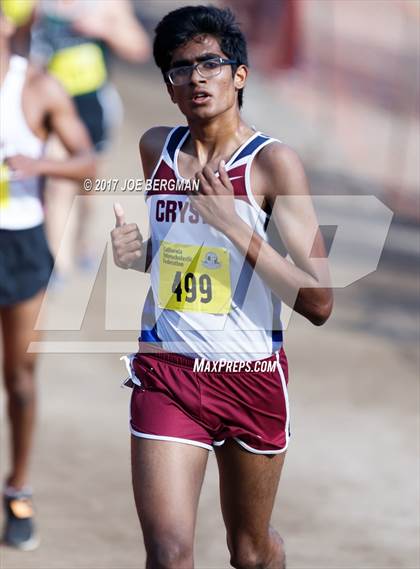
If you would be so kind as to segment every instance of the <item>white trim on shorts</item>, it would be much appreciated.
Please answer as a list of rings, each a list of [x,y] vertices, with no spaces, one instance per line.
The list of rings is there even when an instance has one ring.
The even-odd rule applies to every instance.
[[[213,450],[212,446],[207,444],[192,440],[175,437],[159,435],[153,435],[140,432],[137,431],[130,426],[131,435],[141,438],[174,442],[182,443],[200,447],[209,450]]]
[[[279,450],[261,450],[255,449],[247,444],[237,437],[233,437],[233,440],[248,451],[254,454],[280,454],[284,452],[287,448],[287,443],[286,446]],[[213,442],[214,446],[222,446],[226,441],[226,439],[220,442],[214,443]]]
[[[286,381],[282,367],[280,361],[279,350],[276,353],[276,360],[277,366],[281,380],[282,384],[285,401],[286,413],[285,436],[286,442],[285,440],[285,445],[282,450],[282,452],[287,449],[290,437],[289,433],[290,421],[290,411],[289,404],[288,391]]]
[[[278,450],[261,450],[255,449],[236,437],[232,438],[241,446],[251,453],[256,454],[268,455],[269,454],[280,454],[284,452],[287,448],[287,442],[286,445],[282,449]]]
[[[255,454],[267,455],[272,454],[280,454],[286,451],[288,447],[290,437],[289,434],[289,427],[290,419],[289,404],[287,387],[285,378],[283,370],[280,363],[279,357],[279,353],[277,350],[276,355],[276,360],[277,368],[279,372],[281,382],[284,395],[286,412],[285,435],[285,445],[283,448],[276,450],[259,450],[252,447],[247,444],[237,437],[232,437],[237,443],[248,451]],[[221,442],[213,443],[220,447],[225,441]]]

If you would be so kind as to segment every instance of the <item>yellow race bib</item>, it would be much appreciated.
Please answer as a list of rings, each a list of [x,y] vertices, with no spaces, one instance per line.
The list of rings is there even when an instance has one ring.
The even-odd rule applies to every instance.
[[[53,57],[50,62],[48,68],[51,74],[57,78],[71,96],[81,95],[98,90],[103,84],[107,77],[107,73],[103,54],[100,48],[94,43],[85,43],[83,44],[59,50]]]
[[[231,300],[230,265],[229,253],[225,248],[188,245],[162,241],[160,245],[159,260],[160,278],[159,283],[159,307],[170,310],[201,312],[215,314],[225,314],[229,312]]]
[[[17,26],[21,26],[29,22],[35,7],[35,0],[1,0],[0,5],[1,5],[1,9],[4,15]]]
[[[7,207],[10,198],[9,187],[9,169],[7,165],[3,163],[4,164],[0,164],[0,207]]]

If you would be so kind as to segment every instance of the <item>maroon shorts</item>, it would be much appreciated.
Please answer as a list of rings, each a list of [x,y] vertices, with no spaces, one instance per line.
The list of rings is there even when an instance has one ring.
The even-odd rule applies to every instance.
[[[243,365],[239,362],[232,363],[233,371],[194,371],[194,359],[177,354],[161,351],[154,353],[137,353],[132,360],[133,379],[142,385],[134,385],[131,401],[131,433],[138,437],[187,443],[211,450],[213,445],[222,445],[227,438],[232,438],[249,451],[262,454],[282,453],[287,448],[289,436],[289,408],[287,391],[288,373],[287,359],[283,347],[279,352],[266,359],[243,363],[246,369],[239,370]],[[207,367],[213,366],[213,362],[208,362]]]

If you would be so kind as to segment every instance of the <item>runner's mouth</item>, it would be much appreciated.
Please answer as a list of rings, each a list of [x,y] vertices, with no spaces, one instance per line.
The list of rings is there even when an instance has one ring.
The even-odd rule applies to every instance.
[[[192,99],[191,99],[193,103],[197,105],[201,105],[206,103],[210,101],[211,96],[206,92],[203,91],[201,92],[194,93]]]

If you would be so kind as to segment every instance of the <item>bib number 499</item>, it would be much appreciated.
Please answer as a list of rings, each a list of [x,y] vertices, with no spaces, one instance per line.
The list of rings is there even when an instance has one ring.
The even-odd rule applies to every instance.
[[[188,272],[183,275],[181,271],[177,271],[172,285],[172,291],[176,296],[177,302],[181,303],[184,300],[187,302],[192,303],[197,300],[197,294],[199,291],[199,302],[206,304],[212,300],[212,285],[210,276],[206,274],[200,274],[198,280],[198,288],[197,285],[197,279],[194,273]],[[185,298],[183,299],[183,294],[185,294]]]
[[[160,244],[159,259],[158,289],[157,289],[159,308],[181,312],[199,312],[205,314],[220,315],[229,313],[231,302],[230,266],[229,252],[224,247],[212,247],[162,241]]]

